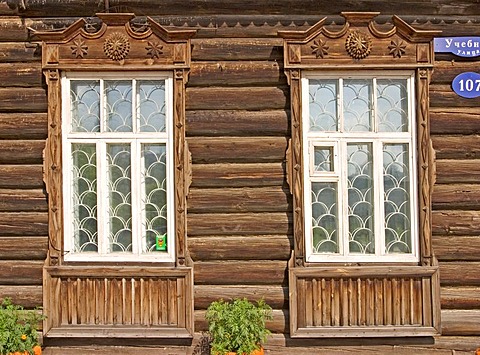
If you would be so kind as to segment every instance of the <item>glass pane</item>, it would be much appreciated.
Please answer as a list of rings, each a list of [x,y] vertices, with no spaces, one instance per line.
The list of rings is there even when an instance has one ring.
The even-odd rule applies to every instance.
[[[383,79],[381,80],[377,80],[377,112],[380,132],[408,132],[408,109],[407,86],[407,79],[397,79],[393,80]]]
[[[310,131],[338,131],[337,105],[337,80],[310,80],[309,85],[309,100],[310,122]]]
[[[339,253],[338,236],[338,222],[337,199],[337,183],[321,182],[312,182],[312,217],[313,253]]]
[[[142,174],[142,180],[144,183],[144,191],[145,195],[142,204],[145,210],[144,214],[146,230],[143,242],[143,250],[150,251],[156,251],[156,240],[167,234],[167,178],[166,155],[166,148],[165,144],[144,144],[142,147],[142,157],[144,161],[144,168]],[[165,248],[160,250],[167,250]]]
[[[72,116],[71,128],[72,132],[100,132],[100,85],[98,80],[70,80],[71,88],[70,92],[71,102],[71,118]]]
[[[386,253],[412,253],[410,210],[410,180],[409,153],[408,144],[385,144],[383,150],[384,188],[385,230],[385,237]]]
[[[108,170],[109,208],[109,252],[119,252],[132,251],[132,216],[131,193],[131,158],[130,145],[126,144],[107,144],[107,151]]]
[[[349,235],[349,249],[350,253],[372,254],[375,253],[374,229],[374,218],[373,181],[373,171],[372,148],[371,144],[365,143],[347,144],[348,162],[348,213]]]
[[[95,144],[72,144],[72,192],[71,196],[74,246],[72,252],[98,252],[98,247],[97,208],[97,182],[96,159],[96,149]]]
[[[325,147],[321,146],[314,146],[314,172],[330,172],[334,171],[334,164],[333,160],[334,154],[333,152],[334,148],[330,146]]]
[[[358,79],[351,80],[344,80],[344,96],[343,100],[344,120],[344,128],[345,132],[355,131],[356,132],[365,132],[372,131],[372,123],[371,110],[372,106],[371,102],[372,94],[372,80]]]
[[[139,81],[139,106],[140,132],[165,132],[166,129],[165,124],[166,120],[165,85],[165,81]]]
[[[107,118],[107,132],[132,132],[132,82],[130,81],[105,81],[106,108]]]

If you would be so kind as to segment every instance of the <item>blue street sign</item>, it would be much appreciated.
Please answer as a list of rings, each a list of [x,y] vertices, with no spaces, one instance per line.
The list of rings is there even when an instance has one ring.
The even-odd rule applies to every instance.
[[[456,76],[452,82],[452,89],[460,96],[466,98],[475,98],[480,96],[480,74],[473,72],[465,72]]]
[[[434,38],[434,51],[438,53],[439,52],[443,52],[452,53],[458,56],[465,57],[473,57],[480,56],[480,37],[445,37],[441,38]]]

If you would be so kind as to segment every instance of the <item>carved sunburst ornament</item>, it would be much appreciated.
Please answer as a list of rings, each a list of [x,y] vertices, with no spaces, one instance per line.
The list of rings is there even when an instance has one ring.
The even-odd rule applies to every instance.
[[[372,48],[372,41],[370,37],[366,34],[360,31],[352,31],[348,36],[345,43],[345,47],[347,52],[352,58],[357,59],[361,59],[365,58],[369,55]]]
[[[86,56],[88,52],[88,46],[86,46],[84,41],[81,39],[76,39],[73,43],[74,45],[70,47],[72,51],[72,55],[76,58],[84,58],[85,54]]]
[[[151,57],[152,58],[159,58],[162,53],[163,55],[163,46],[160,44],[161,43],[148,41],[147,45],[148,46],[144,48],[147,50],[147,55]]]
[[[328,54],[328,50],[329,48],[326,44],[322,39],[317,39],[319,40],[314,40],[314,44],[311,46],[312,50],[312,53],[316,55],[316,58],[324,58],[324,56]]]
[[[389,51],[390,50],[389,54],[392,54],[394,58],[396,57],[401,58],[402,55],[405,54],[406,49],[406,45],[403,41],[397,42],[396,42],[392,40],[390,45],[388,47]]]
[[[116,61],[119,61],[125,58],[128,54],[130,50],[130,44],[126,36],[118,32],[114,32],[108,36],[105,40],[103,48],[106,55],[109,58]]]

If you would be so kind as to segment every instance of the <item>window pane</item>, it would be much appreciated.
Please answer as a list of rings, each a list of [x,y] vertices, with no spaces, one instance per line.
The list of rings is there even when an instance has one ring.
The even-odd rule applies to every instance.
[[[144,144],[142,147],[142,157],[144,160],[144,169],[142,173],[142,179],[144,183],[145,195],[142,204],[145,210],[144,219],[146,233],[142,242],[143,246],[143,250],[149,251],[156,251],[156,237],[159,238],[167,233],[167,185],[166,148],[165,144]]]
[[[322,147],[324,146],[314,146],[314,172],[330,172],[334,171],[334,164],[333,160],[334,154],[333,152],[334,148],[330,146]]]
[[[399,79],[391,80],[383,79],[381,80],[377,80],[377,112],[379,123],[379,132],[408,132],[408,110],[407,87],[407,79]]]
[[[97,207],[97,182],[96,159],[96,148],[95,144],[72,144],[72,192],[71,196],[73,228],[73,240],[74,238],[73,252],[98,252]]]
[[[131,158],[130,145],[124,144],[107,144],[108,173],[109,205],[109,252],[119,252],[132,251],[132,216],[131,193]]]
[[[337,183],[321,182],[312,182],[312,223],[313,253],[339,253],[338,236],[338,222],[337,199]]]
[[[107,125],[106,132],[132,132],[132,84],[130,80],[128,81],[105,81],[106,108],[107,118]]]
[[[347,144],[348,161],[347,159],[348,169],[348,213],[349,235],[349,249],[350,253],[375,254],[374,228],[373,171],[372,148],[371,144],[365,143]]]
[[[166,111],[165,98],[165,81],[139,81],[139,106],[140,132],[165,132],[166,129],[165,124]]]
[[[72,80],[71,83],[70,97],[71,101],[71,132],[100,132],[100,85],[98,80]]]
[[[410,218],[411,214],[410,207],[410,183],[409,179],[410,173],[408,144],[385,144],[383,150],[384,188],[385,230],[385,237],[386,253],[412,253],[411,236],[411,223]]]
[[[353,131],[358,132],[372,131],[371,102],[372,80],[358,79],[352,80],[344,80],[343,93],[344,127],[345,132]]]
[[[337,105],[337,80],[312,80],[309,81],[309,100],[310,122],[310,131],[338,131]]]

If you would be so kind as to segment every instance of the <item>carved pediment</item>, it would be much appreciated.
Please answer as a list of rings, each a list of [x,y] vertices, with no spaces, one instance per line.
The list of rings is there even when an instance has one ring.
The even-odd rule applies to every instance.
[[[129,13],[102,13],[96,15],[102,22],[100,28],[94,32],[86,27],[87,23],[84,19],[80,19],[64,30],[47,32],[35,32],[36,36],[43,41],[42,50],[42,62],[44,69],[57,69],[94,70],[100,68],[104,70],[118,70],[120,67],[129,70],[139,69],[143,70],[185,68],[190,67],[190,38],[197,32],[193,30],[167,30],[148,16],[143,27],[133,26],[131,21],[136,15]]]
[[[372,12],[363,13],[345,12],[341,14],[345,19],[344,25],[330,28],[326,24],[325,18],[320,21],[305,31],[279,31],[279,36],[284,37],[285,68],[345,69],[350,68],[378,68],[399,67],[406,68],[433,65],[433,51],[432,38],[440,33],[436,31],[417,30],[396,16],[392,17],[392,25],[380,25],[375,23],[373,18],[380,13]]]

